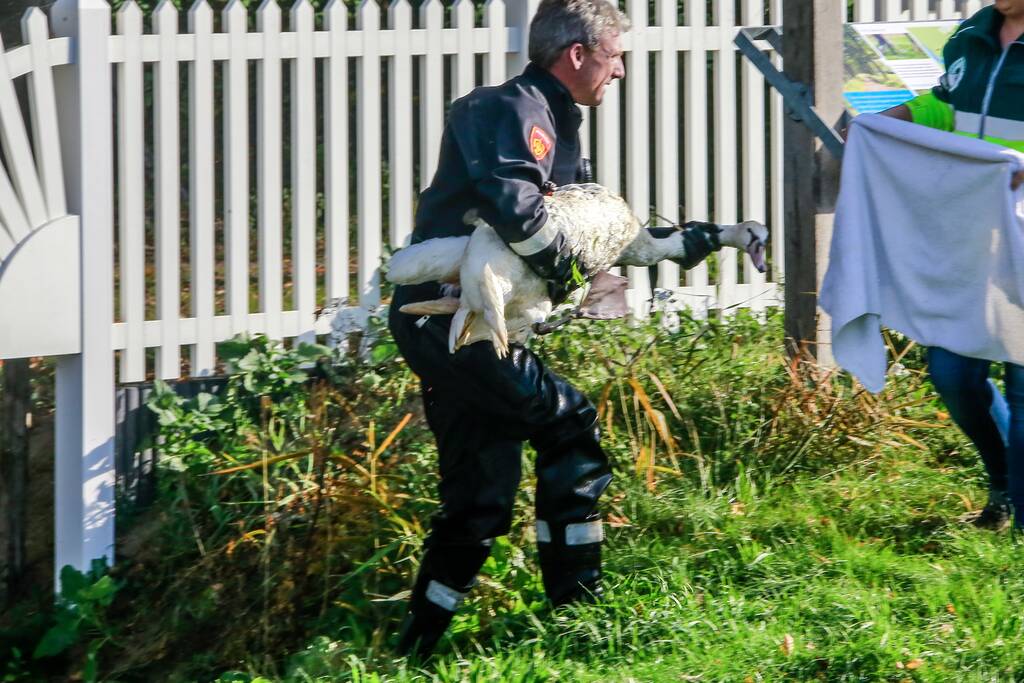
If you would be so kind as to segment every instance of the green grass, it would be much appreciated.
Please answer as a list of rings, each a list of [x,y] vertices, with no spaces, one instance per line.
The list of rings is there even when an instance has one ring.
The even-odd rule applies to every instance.
[[[975,468],[941,470],[926,456],[903,458],[894,453],[865,466],[826,476],[805,476],[760,490],[747,486],[745,495],[710,500],[684,485],[667,486],[654,495],[637,486],[618,486],[634,502],[624,508],[633,525],[612,530],[607,546],[608,591],[602,604],[571,612],[520,614],[503,634],[489,639],[460,633],[445,654],[421,670],[403,670],[378,651],[357,652],[340,645],[358,664],[312,651],[294,662],[288,680],[387,680],[622,681],[735,680],[964,681],[1019,680],[1024,673],[1020,606],[1024,583],[1017,569],[1024,555],[1006,536],[975,530],[962,523],[966,495],[981,499]],[[698,531],[672,533],[677,523]],[[481,605],[466,605],[464,621]]]

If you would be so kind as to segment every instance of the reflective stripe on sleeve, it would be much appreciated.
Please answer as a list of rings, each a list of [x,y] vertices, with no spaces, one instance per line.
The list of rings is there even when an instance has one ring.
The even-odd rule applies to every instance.
[[[508,245],[520,256],[527,257],[542,251],[551,245],[558,237],[559,231],[552,221],[548,219],[543,226],[532,235],[526,239]]]
[[[537,542],[550,543],[552,539],[549,525],[544,520],[536,520],[536,538]]]

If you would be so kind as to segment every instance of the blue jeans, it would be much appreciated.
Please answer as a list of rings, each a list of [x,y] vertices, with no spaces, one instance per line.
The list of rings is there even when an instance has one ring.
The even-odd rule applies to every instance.
[[[938,347],[929,347],[927,356],[929,373],[933,383],[948,409],[953,419],[977,447],[989,477],[991,489],[1008,492],[1015,509],[1024,511],[1024,366],[1005,363],[1006,397],[1002,396],[988,380],[990,361],[965,357]]]

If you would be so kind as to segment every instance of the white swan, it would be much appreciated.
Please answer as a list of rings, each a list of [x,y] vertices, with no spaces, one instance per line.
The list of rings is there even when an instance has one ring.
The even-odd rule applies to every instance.
[[[490,225],[478,218],[468,218],[476,227],[470,236],[429,239],[398,251],[389,261],[387,279],[396,284],[417,284],[434,281],[460,285],[461,295],[404,305],[399,311],[416,315],[455,314],[450,328],[449,351],[482,340],[492,340],[499,358],[507,355],[510,342],[523,343],[530,335],[534,324],[545,321],[553,310],[546,281],[534,272],[524,260],[509,248]],[[569,251],[587,266],[586,279],[613,266],[650,266],[668,258],[681,258],[686,254],[681,230],[658,240],[642,229],[624,200],[597,183],[562,186],[544,200],[549,217],[566,237]],[[735,225],[718,226],[720,244],[745,249],[758,269],[764,271],[764,250],[768,235],[767,227],[753,220]]]

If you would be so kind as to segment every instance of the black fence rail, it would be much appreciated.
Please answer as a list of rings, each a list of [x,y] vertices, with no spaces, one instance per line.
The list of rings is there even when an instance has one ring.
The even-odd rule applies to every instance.
[[[153,382],[122,384],[116,391],[115,469],[117,493],[120,498],[139,506],[145,506],[152,502],[156,491],[156,464],[158,457],[158,437],[159,427],[156,415],[145,405],[153,390]],[[201,393],[220,394],[226,386],[227,378],[222,376],[191,379],[167,383],[175,392],[185,398],[192,398]]]

